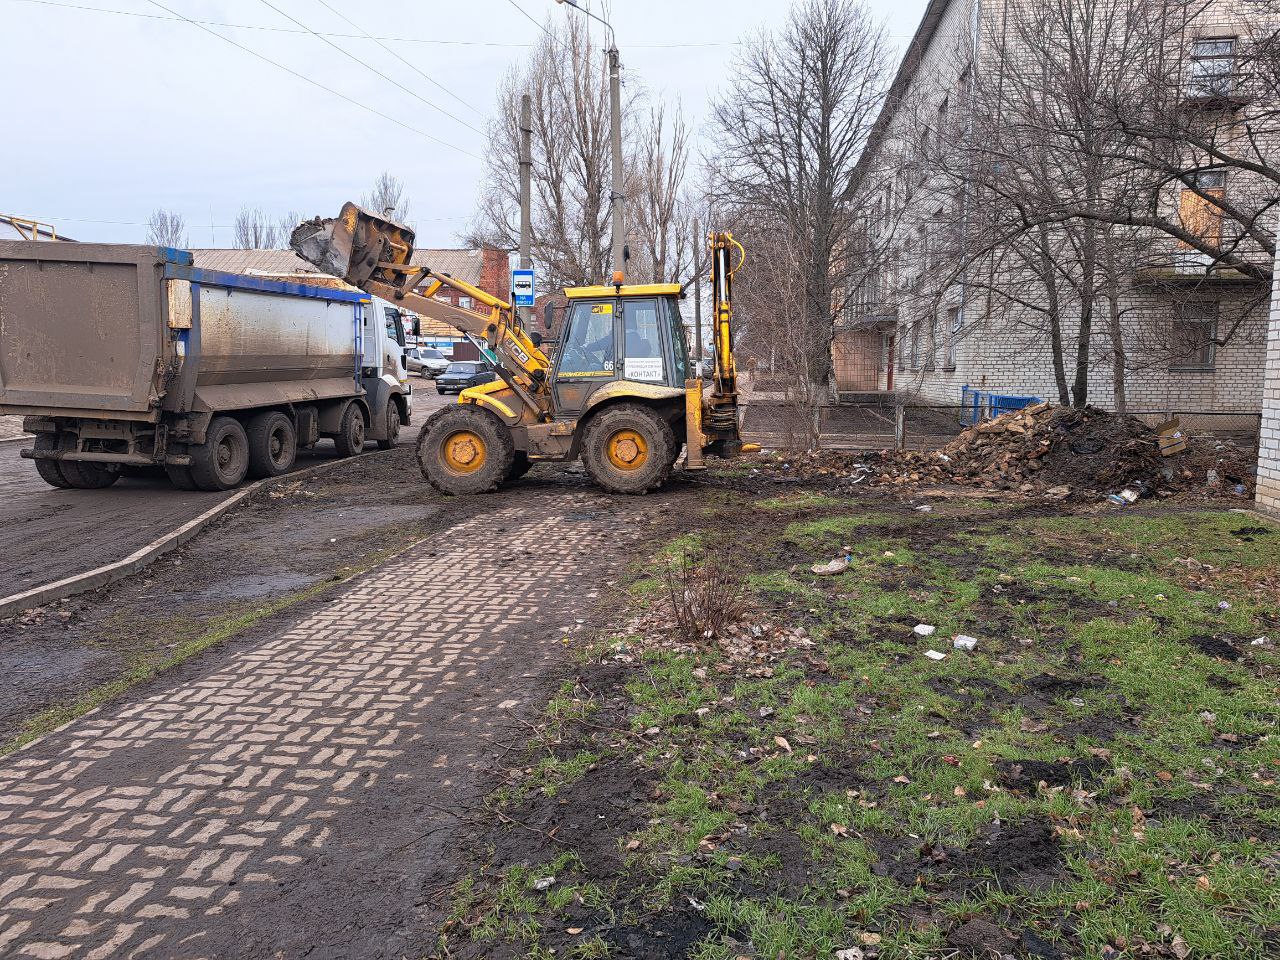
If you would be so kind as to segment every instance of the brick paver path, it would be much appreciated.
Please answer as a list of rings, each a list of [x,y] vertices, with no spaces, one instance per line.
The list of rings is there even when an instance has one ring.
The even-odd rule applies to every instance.
[[[513,507],[507,498],[477,498],[477,510],[492,510],[454,527],[358,580],[274,636],[207,657],[168,684],[96,713],[0,762],[0,957],[364,956],[420,953],[412,921],[424,879],[453,853],[446,828],[465,814],[459,804],[483,796],[505,751],[526,739],[512,716],[533,715],[546,695],[560,628],[591,603],[597,578],[637,502],[560,491],[540,493]]]

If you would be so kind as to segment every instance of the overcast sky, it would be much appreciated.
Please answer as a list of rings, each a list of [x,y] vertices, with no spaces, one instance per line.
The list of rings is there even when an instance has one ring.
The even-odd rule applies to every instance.
[[[0,0],[5,50],[0,67],[7,125],[0,168],[0,212],[38,218],[76,239],[144,243],[148,214],[161,206],[186,217],[192,246],[231,246],[234,215],[245,204],[261,206],[273,218],[293,211],[334,216],[343,200],[358,198],[384,168],[405,179],[421,245],[450,246],[469,219],[479,184],[486,126],[497,78],[525,56],[540,27],[530,18],[579,15],[549,0],[87,0]],[[786,0],[615,0],[612,16],[623,58],[624,80],[666,100],[679,99],[696,125],[705,121],[707,101],[731,72],[736,40],[786,19]],[[927,0],[868,0],[900,51],[914,31]],[[375,115],[181,19],[209,21],[208,29],[404,124]],[[316,32],[357,35],[332,38],[355,62],[290,20],[290,16]],[[361,29],[381,38],[417,71],[360,36]],[[381,78],[360,64],[370,63],[391,80]],[[459,119],[446,117],[423,100],[443,108]]]

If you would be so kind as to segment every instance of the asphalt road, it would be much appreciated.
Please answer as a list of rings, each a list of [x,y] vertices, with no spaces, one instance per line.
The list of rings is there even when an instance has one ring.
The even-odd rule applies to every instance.
[[[39,478],[31,461],[20,458],[20,450],[29,445],[29,440],[0,441],[0,572],[0,597],[8,596],[125,558],[135,551],[230,496],[231,492],[179,491],[162,476],[124,477],[105,490],[65,490],[52,488]],[[429,381],[415,380],[413,424],[417,427],[434,408],[455,398],[438,396]],[[300,452],[295,469],[301,469],[336,457],[331,442],[326,440],[313,450]],[[416,428],[401,429],[401,443],[412,442]]]

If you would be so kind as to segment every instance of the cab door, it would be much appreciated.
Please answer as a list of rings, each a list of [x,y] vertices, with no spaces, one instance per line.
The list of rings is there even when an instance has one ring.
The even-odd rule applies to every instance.
[[[617,344],[620,325],[617,299],[610,298],[597,300],[579,300],[572,303],[556,362],[554,385],[557,417],[572,418],[581,413],[592,393],[602,385],[618,378],[618,355]]]

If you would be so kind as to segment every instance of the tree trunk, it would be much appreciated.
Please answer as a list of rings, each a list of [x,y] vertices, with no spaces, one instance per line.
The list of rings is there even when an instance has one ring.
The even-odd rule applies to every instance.
[[[1049,244],[1049,233],[1047,225],[1041,223],[1038,227],[1039,243],[1040,269],[1046,293],[1046,301],[1053,369],[1058,393],[1059,404],[1065,406],[1071,403],[1066,376],[1061,326],[1061,308],[1056,279],[1055,268]]]
[[[1126,370],[1127,360],[1124,346],[1121,319],[1119,284],[1113,239],[1106,236],[1103,247],[1107,282],[1106,291],[1108,307],[1109,330],[1112,343],[1112,376],[1115,411],[1119,414],[1125,414],[1127,410]]]
[[[1088,401],[1088,380],[1091,343],[1091,334],[1096,288],[1097,260],[1097,229],[1094,223],[1085,223],[1084,228],[1082,267],[1080,294],[1080,317],[1076,353],[1076,365],[1072,392],[1074,407],[1084,407]]]

